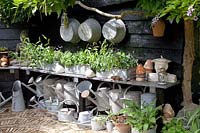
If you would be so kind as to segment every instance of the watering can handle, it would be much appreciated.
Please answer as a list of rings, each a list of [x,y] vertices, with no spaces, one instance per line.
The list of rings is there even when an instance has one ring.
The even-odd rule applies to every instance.
[[[123,94],[123,96],[124,98],[129,89],[133,87],[134,86],[130,86],[126,88]]]
[[[64,102],[69,101],[73,102],[76,106],[77,110],[77,114],[79,112],[79,108],[77,103],[75,101],[71,100],[68,100],[66,99],[62,101],[59,106],[63,105]]]
[[[117,85],[119,90],[122,92],[122,88],[120,84],[115,84],[114,82],[113,86],[114,90],[116,85]]]
[[[101,86],[106,83],[107,84],[111,87],[109,88],[112,88],[111,84],[107,82],[102,82],[98,85],[97,90],[98,91],[100,91]]]

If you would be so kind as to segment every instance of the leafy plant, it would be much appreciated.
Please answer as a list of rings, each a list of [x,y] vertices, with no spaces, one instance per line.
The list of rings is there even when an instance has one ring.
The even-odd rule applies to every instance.
[[[28,10],[29,14],[29,16],[33,15],[37,12],[35,11],[39,11],[40,13],[44,13],[46,16],[51,14],[52,12],[56,12],[58,15],[59,17],[62,11],[66,12],[67,8],[67,7],[72,6],[74,5],[75,1],[76,0],[36,0],[32,1],[26,0],[13,0],[14,4],[18,10],[18,8],[19,8],[23,10]],[[17,11],[16,14],[21,13]]]
[[[93,45],[88,48],[89,50],[87,55],[88,59],[88,61],[91,67],[95,70],[99,72],[113,70],[111,69],[117,68],[121,69],[125,69],[136,66],[137,62],[137,59],[135,58],[130,54],[126,54],[125,52],[121,51],[114,51],[113,47],[112,49],[112,44],[108,43],[105,39],[101,44],[100,42],[100,46]]]
[[[74,57],[73,59],[73,53],[72,53],[69,51],[65,51],[60,58],[60,63],[64,65],[65,67],[69,67],[73,65],[74,64],[73,61]]]
[[[17,8],[16,9],[14,3],[13,5],[13,0],[1,0],[0,3],[0,21],[7,25],[7,26],[14,23],[24,22],[26,21],[28,17],[28,13],[27,10],[22,10],[21,7]],[[16,13],[17,12],[19,13]]]
[[[161,108],[160,106],[156,107],[154,107],[154,103],[143,106],[143,108],[139,108],[141,107],[139,106],[131,100],[124,100],[124,105],[125,103],[126,107],[119,111],[122,113],[128,116],[127,119],[127,123],[133,127],[134,128],[141,132],[142,131],[146,131],[146,130],[154,128],[156,125],[156,120],[159,118],[158,113]]]
[[[182,119],[173,118],[170,122],[165,123],[165,124],[162,129],[161,132],[164,133],[187,133],[187,131],[184,127]]]
[[[50,40],[43,36],[46,41],[47,41],[46,43],[42,43],[41,39],[39,37],[39,41],[35,43],[31,43],[29,39],[28,38],[24,39],[24,40],[20,47],[20,55],[19,59],[22,64],[24,63],[28,66],[35,67],[47,64],[49,64],[53,63],[54,59],[54,49],[52,47],[48,46]]]
[[[0,47],[0,52],[4,52],[9,50],[8,49],[7,47]]]
[[[101,125],[105,125],[106,120],[106,116],[104,115],[98,115],[96,116],[95,116],[91,119],[93,120],[97,122],[97,123]]]
[[[199,16],[200,16],[200,11],[199,13],[200,7],[200,0],[169,0],[166,2],[166,6],[159,12],[159,17],[162,17],[166,16],[169,21],[171,22],[176,21],[177,23],[181,22],[179,21],[183,19],[185,20],[189,20],[188,19],[197,21]]]
[[[1,21],[7,25],[13,24],[14,23],[25,22],[27,21],[38,12],[41,14],[45,13],[45,16],[50,15],[54,12],[56,12],[59,17],[62,12],[66,12],[68,7],[74,6],[75,0],[1,0],[0,3],[0,21]]]
[[[167,0],[139,0],[137,3],[136,7],[138,7],[138,8],[143,10],[147,16],[154,16],[158,14],[158,12],[164,8]]]
[[[200,131],[200,107],[195,110],[190,112],[189,111],[186,115],[186,118],[188,121],[186,126],[189,127],[189,132],[195,133],[199,133]]]

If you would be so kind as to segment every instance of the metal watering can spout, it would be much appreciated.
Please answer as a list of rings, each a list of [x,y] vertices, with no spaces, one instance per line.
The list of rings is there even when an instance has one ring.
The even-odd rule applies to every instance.
[[[96,105],[99,111],[103,111],[108,109],[110,107],[100,104],[102,103],[97,102],[100,101],[103,103],[105,103],[103,98],[102,97],[97,94],[99,93],[94,92],[92,89],[92,83],[89,81],[83,81],[81,82],[77,85],[78,92],[79,91],[81,93],[81,97],[86,98],[92,102]],[[96,100],[91,97],[90,94],[91,93],[95,96]]]
[[[30,78],[28,82],[29,86],[31,85],[35,85],[36,87],[36,92],[38,97],[42,96],[43,94],[43,89],[42,89],[40,85],[39,87],[39,84],[42,80],[42,78],[41,76],[37,77],[35,81],[34,82],[34,78],[32,77]]]

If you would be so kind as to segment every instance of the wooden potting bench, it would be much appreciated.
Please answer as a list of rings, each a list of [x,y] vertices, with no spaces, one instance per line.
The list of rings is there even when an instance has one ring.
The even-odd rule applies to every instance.
[[[83,75],[75,74],[71,74],[63,73],[59,74],[51,71],[43,70],[30,67],[11,66],[8,67],[3,67],[5,68],[0,67],[1,72],[2,71],[6,70],[11,72],[10,73],[16,78],[14,79],[19,79],[19,75],[20,71],[25,71],[27,75],[30,75],[32,71],[33,72],[50,75],[52,75],[64,77],[73,78],[74,82],[76,82],[78,83],[80,79],[85,80],[90,80],[104,82],[108,82],[112,84],[118,84],[125,85],[132,88],[130,89],[133,90],[134,90],[134,86],[146,88],[149,88],[149,91],[153,93],[156,93],[157,100],[157,104],[159,105],[164,103],[164,95],[163,91],[170,88],[175,86],[179,84],[180,82],[178,81],[174,83],[169,83],[162,85],[161,86],[158,82],[144,81],[137,81],[133,80],[129,81],[120,81],[109,79],[100,78],[96,77],[89,78]],[[84,110],[84,106],[83,103],[80,102],[80,110]]]

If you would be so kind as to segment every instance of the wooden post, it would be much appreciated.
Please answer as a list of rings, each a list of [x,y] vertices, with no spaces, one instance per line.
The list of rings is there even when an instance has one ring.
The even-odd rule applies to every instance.
[[[192,70],[194,59],[195,50],[194,47],[194,22],[191,20],[186,20],[184,21],[185,39],[185,43],[183,59],[183,81],[182,85],[183,97],[183,105],[186,106],[190,106],[188,105],[192,104],[192,97],[191,86],[192,74]]]

